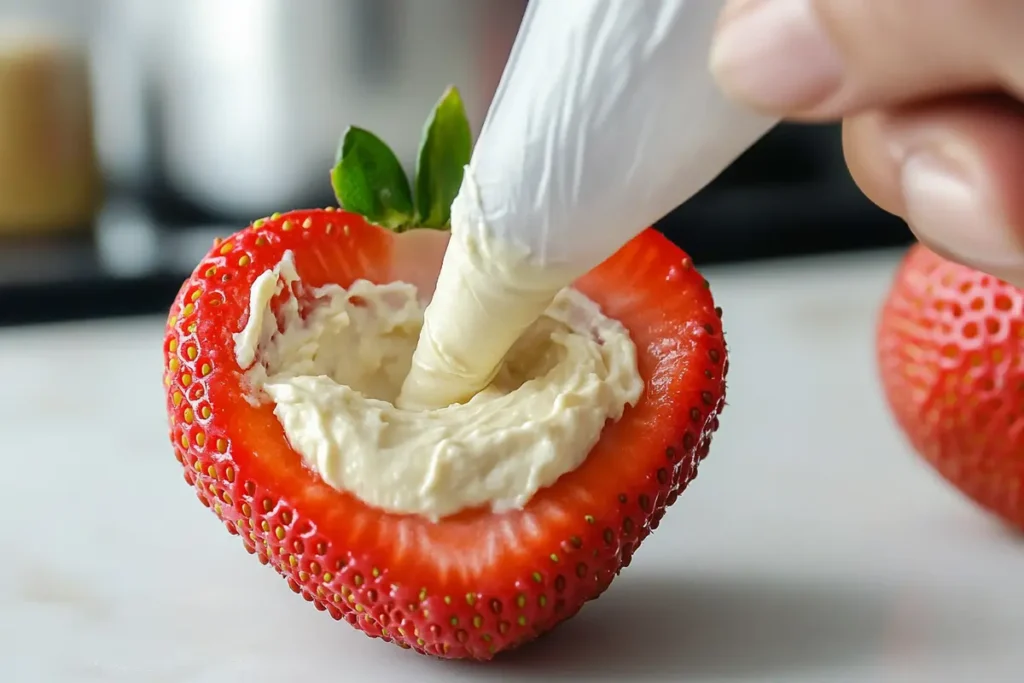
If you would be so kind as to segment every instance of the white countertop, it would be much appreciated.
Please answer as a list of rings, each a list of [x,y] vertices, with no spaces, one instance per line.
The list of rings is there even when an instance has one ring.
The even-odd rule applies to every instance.
[[[250,683],[414,680],[420,682],[563,680],[600,681],[960,682],[1024,681],[1024,540],[1004,530],[951,490],[912,455],[888,419],[875,375],[872,342],[874,317],[895,263],[892,254],[709,270],[713,290],[723,308],[732,361],[727,410],[702,473],[607,594],[544,640],[489,666],[435,662],[367,638],[299,601],[271,571],[254,562],[193,497],[167,444],[161,396],[160,320],[61,325],[0,332],[0,435],[0,469],[4,514],[0,530],[0,680],[9,683],[125,682]]]

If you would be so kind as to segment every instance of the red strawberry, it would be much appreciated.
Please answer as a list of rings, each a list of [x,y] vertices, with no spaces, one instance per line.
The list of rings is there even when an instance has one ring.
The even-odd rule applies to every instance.
[[[915,449],[950,482],[985,509],[1024,530],[1024,292],[996,278],[945,260],[920,245],[912,248],[898,272],[881,317],[878,335],[878,356],[885,393],[898,422]]]
[[[437,657],[485,659],[549,630],[603,592],[697,473],[697,465],[706,455],[723,406],[727,362],[720,317],[707,285],[685,254],[657,232],[648,229],[575,285],[628,328],[638,349],[639,368],[646,386],[642,399],[617,422],[609,423],[585,463],[533,497],[523,509],[499,514],[484,509],[468,510],[434,524],[419,517],[385,513],[325,484],[290,447],[270,404],[252,405],[247,399],[243,372],[235,360],[232,335],[246,323],[249,290],[256,277],[279,262],[286,250],[293,252],[298,272],[306,286],[347,285],[359,277],[380,283],[403,279],[431,289],[448,236],[441,230],[412,230],[400,234],[371,223],[356,213],[327,209],[295,212],[262,220],[215,246],[185,283],[172,307],[165,342],[167,405],[175,454],[197,494],[258,559],[283,575],[291,589],[336,619],[344,619],[366,633]],[[346,207],[352,149],[367,151],[367,139],[353,141],[350,130],[333,180]],[[394,185],[374,215],[395,227],[407,226],[394,207]],[[450,195],[415,215],[435,215]],[[454,193],[450,179],[438,185]],[[424,189],[420,206],[434,194]],[[444,100],[433,123],[443,119]],[[374,169],[388,165],[377,158]]]

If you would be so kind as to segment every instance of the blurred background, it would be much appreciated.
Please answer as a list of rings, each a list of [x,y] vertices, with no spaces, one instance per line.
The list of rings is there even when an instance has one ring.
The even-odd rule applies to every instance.
[[[374,128],[411,166],[423,118],[448,82],[460,87],[478,131],[528,0],[4,0],[0,0],[0,325],[156,313],[166,310],[180,283],[216,238],[272,211],[334,203],[327,176],[339,134],[350,122]],[[775,130],[702,193],[666,218],[659,227],[703,264],[890,246],[911,241],[904,224],[870,205],[856,190],[843,164],[837,126],[784,126]]]

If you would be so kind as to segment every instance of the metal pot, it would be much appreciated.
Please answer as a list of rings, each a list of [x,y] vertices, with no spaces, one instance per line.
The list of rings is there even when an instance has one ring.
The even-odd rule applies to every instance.
[[[100,157],[106,177],[116,187],[138,190],[147,186],[155,176],[153,145],[154,133],[151,108],[153,65],[155,57],[154,38],[161,36],[161,13],[164,3],[139,2],[135,0],[78,0],[79,6],[89,6],[92,15],[91,48],[92,81],[96,95],[94,99],[97,143]]]
[[[165,179],[187,199],[217,213],[249,216],[320,201],[330,196],[328,174],[340,134],[349,123],[371,128],[389,143],[403,161],[412,167],[424,118],[447,84],[455,84],[462,92],[472,124],[479,130],[525,8],[524,0],[202,0],[179,0],[159,5],[163,14],[157,48],[158,140]]]

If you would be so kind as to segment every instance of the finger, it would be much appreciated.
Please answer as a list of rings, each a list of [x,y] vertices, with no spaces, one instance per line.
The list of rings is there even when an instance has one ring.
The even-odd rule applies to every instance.
[[[890,119],[889,115],[875,111],[870,111],[844,120],[842,127],[842,142],[845,159],[853,179],[863,193],[876,205],[888,212],[903,217],[903,208],[899,167],[893,155],[884,143],[886,126]]]
[[[954,92],[1003,90],[1024,96],[1024,3],[1019,0],[730,0],[726,5],[711,52],[711,68],[723,90],[733,98],[762,111],[790,118],[814,120],[840,117],[871,108],[883,107]]]
[[[1003,97],[976,97],[944,101],[886,113],[863,114],[844,123],[844,150],[852,175],[865,194],[883,208],[903,217],[917,236],[932,249],[950,258],[1024,287],[1024,193],[1019,192],[1024,173],[1024,105]]]

